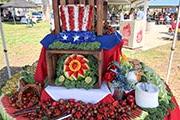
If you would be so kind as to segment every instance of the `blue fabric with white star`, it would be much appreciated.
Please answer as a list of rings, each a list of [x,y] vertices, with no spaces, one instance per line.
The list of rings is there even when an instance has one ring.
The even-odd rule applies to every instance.
[[[65,43],[77,44],[77,45],[81,43],[88,42],[100,42],[101,44],[101,49],[110,49],[112,48],[121,41],[121,37],[122,38],[120,34],[116,32],[110,35],[107,35],[97,36],[93,33],[95,32],[81,31],[65,31],[67,32],[62,32],[58,34],[49,34],[46,36],[45,37],[41,42],[42,45],[47,49],[48,49],[48,46],[53,43],[53,42],[58,41]]]

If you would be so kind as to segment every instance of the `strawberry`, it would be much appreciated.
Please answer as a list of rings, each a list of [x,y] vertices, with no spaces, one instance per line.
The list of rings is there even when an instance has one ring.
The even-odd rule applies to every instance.
[[[114,101],[113,104],[114,107],[117,107],[119,105],[118,101]]]
[[[123,108],[124,107],[127,105],[126,100],[125,99],[121,104]]]
[[[53,107],[54,105],[54,107],[58,105],[59,103],[54,101],[52,104]]]
[[[102,120],[103,118],[104,117],[100,114],[97,115],[97,120]]]
[[[76,112],[75,115],[76,118],[79,119],[80,119],[82,115],[81,114],[80,112]]]

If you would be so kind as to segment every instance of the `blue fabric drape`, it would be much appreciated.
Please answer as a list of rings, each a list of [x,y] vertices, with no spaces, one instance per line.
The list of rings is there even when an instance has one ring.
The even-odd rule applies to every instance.
[[[110,35],[108,35],[96,36],[93,32],[77,31],[79,32],[71,31],[69,32],[62,32],[58,34],[50,34],[46,35],[42,41],[41,42],[41,43],[47,50],[49,45],[56,41],[60,41],[66,43],[72,42],[70,43],[75,44],[79,44],[85,42],[96,42],[96,41],[101,43],[101,48],[104,49],[110,49],[114,47],[114,46],[120,42],[122,37],[121,36],[118,32],[116,32]]]

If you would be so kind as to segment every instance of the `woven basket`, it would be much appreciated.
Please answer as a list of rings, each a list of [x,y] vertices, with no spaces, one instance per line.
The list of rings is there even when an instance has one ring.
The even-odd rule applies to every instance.
[[[28,85],[20,86],[20,90],[19,90],[17,103],[18,107],[22,107],[20,106],[24,103],[22,101],[23,93],[30,89],[32,89],[32,90],[38,97],[39,98],[40,98],[41,88],[41,86],[34,84],[26,84]]]

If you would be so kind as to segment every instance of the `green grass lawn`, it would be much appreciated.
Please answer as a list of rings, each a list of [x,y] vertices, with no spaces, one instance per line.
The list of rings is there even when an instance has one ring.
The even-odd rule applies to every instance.
[[[38,57],[40,50],[41,46],[39,42],[42,40],[45,35],[49,33],[50,25],[47,23],[49,22],[41,22],[36,24],[32,27],[28,26],[24,24],[16,24],[16,25],[8,23],[3,23],[4,32],[8,50],[10,61],[10,65],[13,66],[21,66],[26,64],[30,64],[34,61],[38,59]],[[4,62],[2,48],[2,41],[0,37],[0,67],[1,69],[4,65]]]

